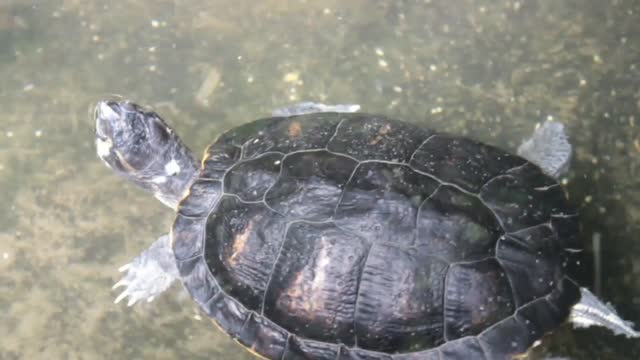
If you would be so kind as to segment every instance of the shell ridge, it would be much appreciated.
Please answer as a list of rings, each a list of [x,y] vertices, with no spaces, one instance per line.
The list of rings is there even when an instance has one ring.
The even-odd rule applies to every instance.
[[[409,158],[408,164],[410,164],[414,161],[414,157],[415,155],[420,149],[421,148],[433,138],[440,135],[441,134],[435,133],[430,135],[412,152],[412,153]]]
[[[548,294],[542,295],[527,302],[516,308],[513,314],[491,325],[475,336],[479,342],[484,342],[480,338],[482,335],[488,332],[512,319],[518,322],[520,322],[517,315],[522,311],[522,309],[534,303],[539,302],[546,302],[552,307],[557,310],[557,306],[551,301],[547,298],[555,291],[562,290],[559,288],[563,281],[558,281],[558,283]],[[573,283],[578,286],[572,279],[565,275],[563,278]]]
[[[505,231],[505,235],[517,235],[520,233],[528,231],[541,226],[546,226],[550,228],[550,230],[556,233],[549,219],[546,221],[533,225],[522,228],[514,231],[506,232]]]
[[[347,117],[343,117],[338,123],[333,134],[329,139],[325,147],[326,148],[328,149],[331,143],[335,138],[336,137],[341,126],[348,118]]]
[[[282,175],[283,171],[283,166],[285,159],[292,153],[288,153],[283,155],[282,159],[280,161],[279,168],[279,172],[274,182],[267,189],[264,193],[262,199],[262,201],[268,208],[277,213],[267,202],[267,194],[271,191]]]
[[[274,263],[271,270],[270,270],[268,278],[265,286],[265,290],[262,296],[262,300],[260,308],[260,315],[265,316],[264,313],[267,296],[270,288],[274,273],[275,273],[276,267],[282,255],[285,244],[286,243],[287,235],[292,224],[297,221],[289,221],[285,226],[285,230],[283,235],[284,239],[283,239],[280,247],[278,250],[278,254],[275,259]]]
[[[484,360],[492,360],[489,356],[489,352],[486,348],[486,344],[477,337],[479,336],[474,336],[475,340],[480,348],[483,354]]]
[[[344,195],[348,187],[356,173],[359,167],[361,166],[362,162],[358,162],[352,171],[347,181],[344,185],[342,189],[341,193],[335,206],[333,212],[333,216],[331,217],[335,218],[337,214],[338,209],[344,197]]]
[[[446,273],[444,278],[442,308],[443,329],[442,332],[445,343],[449,342],[448,333],[447,329],[448,329],[445,313],[448,304],[446,295],[448,291],[447,286],[452,267],[456,264],[455,263],[447,265]]]
[[[415,225],[415,232],[413,241],[413,245],[415,245],[420,235],[418,223],[420,218],[423,206],[438,192],[442,185],[441,183],[440,183],[429,196],[422,201],[418,207],[417,212],[416,210]],[[448,264],[451,263],[448,261],[444,261]]]
[[[358,304],[358,300],[360,296],[360,291],[361,283],[364,271],[367,265],[367,261],[371,252],[371,250],[375,244],[370,244],[366,251],[365,257],[358,275],[357,279],[355,303],[354,307],[353,324],[354,347],[358,346],[357,324]]]
[[[282,354],[279,360],[285,360],[286,356],[289,351],[290,342],[292,341],[292,337],[295,336],[289,332],[288,333],[287,339],[285,342],[285,346],[283,350]]]
[[[508,283],[511,291],[511,295],[514,301],[514,304],[516,304],[516,300],[514,283],[512,278],[510,275],[510,273],[504,265],[501,258],[499,256],[500,253],[498,251],[500,245],[505,237],[505,235],[501,235],[497,240],[495,246],[494,253],[494,257],[505,274]],[[515,310],[514,313],[515,315]]]

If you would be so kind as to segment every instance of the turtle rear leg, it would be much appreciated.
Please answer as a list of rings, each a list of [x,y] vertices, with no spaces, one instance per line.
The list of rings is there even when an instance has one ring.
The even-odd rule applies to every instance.
[[[354,104],[340,104],[330,105],[313,102],[301,102],[272,110],[272,116],[280,117],[293,116],[313,113],[324,112],[352,113],[360,110],[360,105]]]
[[[517,151],[518,154],[536,165],[548,175],[557,179],[568,171],[572,152],[572,147],[568,140],[563,124],[555,121],[547,121],[537,128],[532,136],[521,144]]]
[[[599,300],[595,295],[585,288],[580,288],[581,296],[580,302],[573,306],[570,316],[570,322],[577,328],[584,328],[592,326],[599,326],[607,328],[617,335],[623,335],[629,338],[635,338],[640,337],[640,333],[633,329],[633,324],[620,318],[616,311],[610,304],[606,304]]]
[[[125,290],[116,297],[115,303],[120,302],[123,298],[128,298],[127,306],[131,306],[140,300],[152,301],[158,295],[170,287],[171,284],[177,279],[179,275],[173,252],[170,245],[170,238],[168,234],[164,234],[153,243],[148,249],[144,251],[130,263],[119,268],[121,272],[126,272],[125,276],[113,286],[113,289],[124,286]]]

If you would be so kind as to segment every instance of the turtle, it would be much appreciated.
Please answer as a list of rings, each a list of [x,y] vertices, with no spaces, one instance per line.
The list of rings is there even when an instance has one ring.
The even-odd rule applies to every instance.
[[[524,354],[544,335],[568,320],[578,327],[598,325],[629,337],[639,337],[633,326],[571,277],[571,268],[580,249],[578,216],[557,179],[568,169],[572,149],[561,122],[544,122],[515,154],[467,137],[434,131],[416,124],[358,111],[357,105],[296,104],[274,111],[273,115],[232,128],[217,137],[198,162],[171,127],[153,110],[122,99],[98,101],[95,110],[97,155],[115,173],[148,191],[177,214],[171,229],[131,262],[119,269],[126,274],[113,288],[126,287],[114,302],[127,298],[130,306],[141,300],[151,301],[178,279],[201,309],[217,326],[256,356],[267,359],[338,359],[397,360],[438,359],[507,359]]]

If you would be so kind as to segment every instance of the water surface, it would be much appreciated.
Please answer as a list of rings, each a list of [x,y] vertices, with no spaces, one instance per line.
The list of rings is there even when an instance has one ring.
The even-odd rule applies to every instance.
[[[446,1],[252,1],[157,1],[3,0],[0,9],[0,359],[251,359],[250,355],[212,326],[177,285],[155,302],[128,307],[111,303],[117,294],[109,289],[120,277],[116,270],[168,229],[173,214],[150,196],[115,178],[94,154],[90,107],[98,100],[115,93],[156,108],[197,154],[223,130],[269,113],[273,107],[302,100],[359,103],[367,112],[378,112],[445,131],[468,135],[513,151],[541,120],[554,119],[566,124],[576,151],[571,172],[564,181],[572,202],[581,210],[584,230],[581,236],[590,255],[594,234],[602,239],[599,293],[628,319],[640,324],[640,129],[640,2],[634,0]],[[640,357],[640,342],[616,337],[603,330],[573,330],[566,325],[544,339],[531,357],[566,356],[575,359],[634,359]],[[594,286],[594,267],[587,260],[583,282]]]

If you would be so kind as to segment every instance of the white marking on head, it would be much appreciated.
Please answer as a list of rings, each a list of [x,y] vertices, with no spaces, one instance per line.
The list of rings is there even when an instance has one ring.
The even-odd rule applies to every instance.
[[[100,158],[103,158],[109,155],[113,144],[111,140],[112,139],[101,140],[103,139],[97,138],[96,141],[96,145],[97,153]]]
[[[161,184],[166,182],[167,180],[168,179],[164,176],[157,176],[152,178],[152,182],[157,184]]]
[[[177,163],[175,159],[173,159],[165,165],[164,170],[165,168],[165,172],[168,176],[172,176],[174,175],[179,174],[181,169],[178,163]]]
[[[119,117],[118,113],[113,110],[108,104],[107,106],[107,102],[102,101],[97,105],[100,116],[104,118],[113,119]]]

